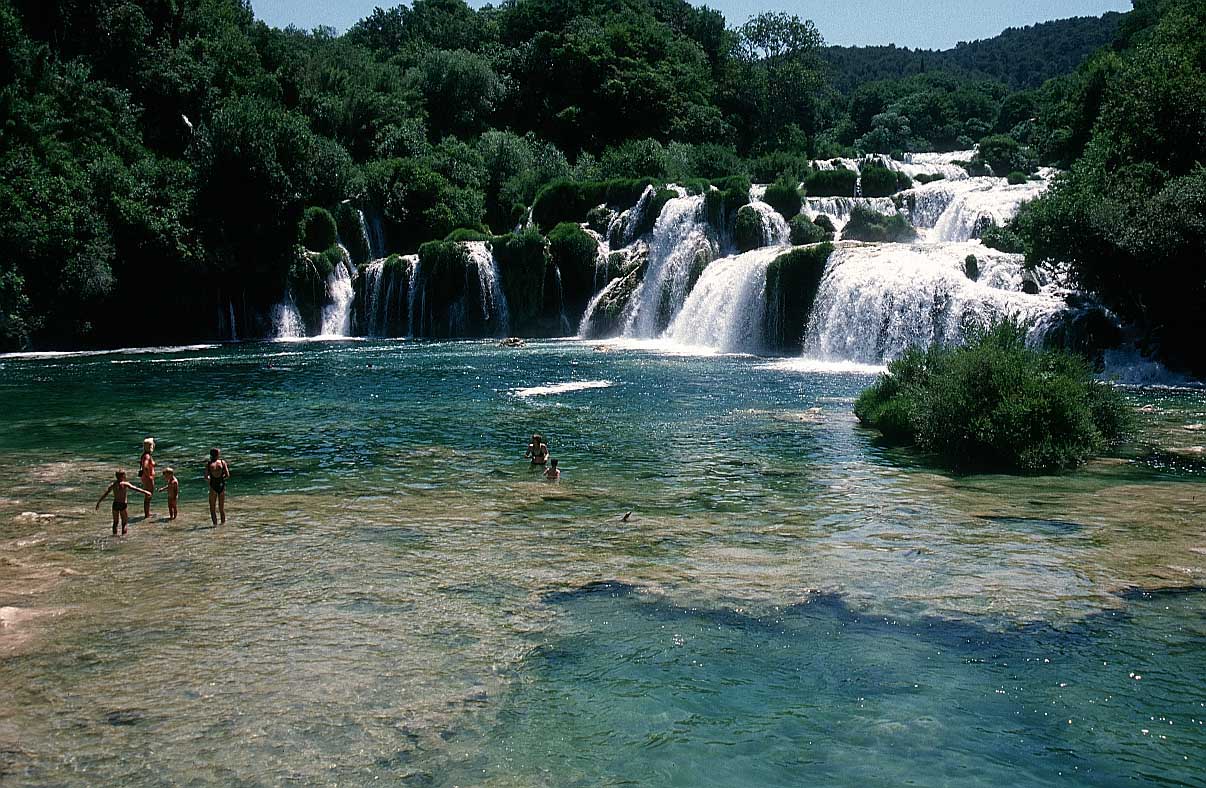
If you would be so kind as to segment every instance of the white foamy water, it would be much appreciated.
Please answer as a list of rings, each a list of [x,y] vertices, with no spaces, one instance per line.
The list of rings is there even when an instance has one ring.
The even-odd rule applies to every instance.
[[[340,244],[341,260],[334,266],[326,284],[327,303],[322,311],[321,335],[331,337],[345,337],[351,334],[351,319],[354,294],[352,279],[350,253]]]
[[[505,336],[509,334],[510,325],[508,305],[501,286],[501,278],[493,253],[485,242],[475,241],[464,244],[477,273],[481,298],[480,304],[482,317],[488,322],[493,321],[496,335]]]
[[[545,396],[561,394],[584,390],[607,388],[615,385],[609,380],[593,380],[591,381],[577,381],[558,383],[517,389],[512,392],[517,397],[525,397]]]
[[[900,355],[907,347],[961,344],[972,328],[985,328],[1003,317],[1018,319],[1031,325],[1031,342],[1040,342],[1050,320],[1065,309],[1064,301],[1049,291],[1031,295],[1020,292],[1023,268],[1021,256],[992,251],[976,243],[957,244],[918,244],[846,245],[836,249],[830,259],[813,308],[804,345],[804,356],[828,360],[845,360],[868,364],[883,364]],[[964,274],[966,256],[975,254],[981,268],[980,281],[973,281]]]
[[[0,354],[0,361],[30,359],[81,358],[96,356],[136,354],[155,354],[196,351],[213,349],[220,346],[216,344],[192,344],[194,345],[137,347],[96,350],[64,351],[25,351],[5,353]]]
[[[844,360],[828,360],[804,357],[777,360],[763,365],[762,368],[797,373],[845,374],[864,375],[874,375],[886,372],[886,365],[870,364]]]
[[[718,252],[718,243],[702,219],[703,195],[677,197],[667,202],[656,221],[649,243],[649,260],[645,275],[626,308],[623,336],[646,339],[656,336],[667,322],[672,320],[687,297],[692,267],[700,254],[714,260]]]
[[[679,345],[710,347],[723,352],[757,352],[762,348],[766,307],[765,287],[768,267],[774,259],[790,250],[790,246],[781,245],[757,249],[746,253],[714,261],[704,271],[675,320],[665,332],[663,338]]]

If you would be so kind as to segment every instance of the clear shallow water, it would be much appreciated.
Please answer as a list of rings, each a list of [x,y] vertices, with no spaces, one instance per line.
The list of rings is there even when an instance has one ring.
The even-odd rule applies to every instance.
[[[833,373],[742,356],[685,356],[658,349],[549,341],[510,351],[485,343],[351,342],[229,345],[170,352],[0,359],[0,474],[0,606],[34,618],[0,630],[0,685],[14,689],[0,704],[0,774],[19,785],[88,781],[232,783],[393,781],[445,785],[878,783],[1110,784],[1131,778],[1201,783],[1205,595],[1120,596],[1127,588],[1206,587],[1206,491],[1193,464],[1150,460],[1152,446],[1186,449],[1202,442],[1203,392],[1135,392],[1145,429],[1135,445],[1070,477],[950,479],[880,446],[848,413],[870,370]],[[158,438],[157,460],[182,472],[181,520],[134,524],[132,539],[115,542],[93,504],[118,462],[133,470],[144,435]],[[200,470],[208,446],[221,445],[233,466],[229,526],[209,529]],[[521,459],[528,434],[542,431],[565,470],[561,486],[540,483]]]

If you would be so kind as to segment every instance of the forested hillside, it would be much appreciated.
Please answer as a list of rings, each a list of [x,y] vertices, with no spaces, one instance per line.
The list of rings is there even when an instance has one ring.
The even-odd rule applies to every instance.
[[[840,91],[848,93],[864,83],[906,77],[934,71],[953,71],[975,78],[996,80],[1015,90],[1036,88],[1049,79],[1074,70],[1090,54],[1114,41],[1125,15],[1113,12],[1097,17],[1078,17],[1047,22],[1019,28],[1009,28],[991,39],[962,42],[950,50],[926,50],[887,46],[846,47],[832,46],[824,49],[823,58],[831,65],[833,85]]]
[[[476,12],[460,0],[427,0],[376,12],[343,34],[273,29],[257,21],[245,0],[0,0],[0,344],[7,348],[150,343],[213,337],[218,313],[238,310],[244,326],[281,296],[305,248],[330,253],[335,232],[350,238],[358,207],[378,217],[385,250],[404,254],[458,229],[497,234],[515,229],[545,184],[615,180],[808,182],[812,157],[966,149],[985,141],[977,167],[1026,174],[1042,161],[1073,167],[1073,183],[1110,194],[1117,213],[1091,219],[1102,233],[1138,227],[1125,211],[1150,211],[1139,197],[1192,191],[1201,171],[1201,29],[1188,22],[1199,18],[1202,0],[1139,0],[1117,42],[1074,72],[1029,91],[1011,89],[1072,66],[1118,18],[1039,25],[945,53],[958,68],[864,83],[846,95],[828,65],[822,34],[808,21],[772,12],[730,28],[719,13],[678,0],[516,0]],[[1125,178],[1101,169],[1116,160],[1101,152],[1108,127],[1127,143]],[[1019,229],[1034,256],[1071,253],[1045,247],[1037,218]],[[1125,254],[1138,254],[1145,239],[1137,236]]]

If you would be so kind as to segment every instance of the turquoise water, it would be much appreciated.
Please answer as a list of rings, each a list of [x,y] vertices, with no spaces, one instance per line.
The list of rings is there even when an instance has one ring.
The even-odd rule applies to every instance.
[[[1152,460],[1201,443],[1206,399],[1201,391],[1132,391],[1143,428],[1132,445],[1074,475],[1030,478],[938,475],[856,425],[849,405],[872,377],[742,356],[691,356],[657,348],[547,341],[512,352],[486,343],[363,342],[235,345],[172,351],[0,359],[0,471],[10,482],[0,501],[0,607],[30,618],[1,630],[0,775],[13,784],[371,782],[435,785],[958,785],[1203,784],[1206,694],[1206,563],[1206,492],[1196,464]],[[143,436],[156,436],[158,462],[181,471],[181,520],[134,521],[130,540],[108,538],[108,511],[91,506],[118,465],[133,471]],[[232,465],[228,526],[213,530],[205,513],[204,456],[218,444]],[[544,484],[521,459],[527,436],[542,431],[565,471],[561,485]]]

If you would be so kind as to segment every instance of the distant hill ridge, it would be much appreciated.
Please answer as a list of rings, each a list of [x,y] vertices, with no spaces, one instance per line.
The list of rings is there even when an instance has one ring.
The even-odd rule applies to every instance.
[[[1016,90],[1034,88],[1053,77],[1073,71],[1092,52],[1112,43],[1127,13],[1109,12],[1099,17],[1076,17],[1005,30],[996,37],[957,44],[954,48],[946,50],[912,49],[893,45],[857,47],[830,46],[821,53],[833,70],[832,76],[834,87],[848,93],[864,83],[939,70],[963,72],[968,75],[996,79]]]

